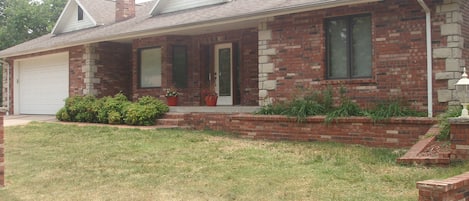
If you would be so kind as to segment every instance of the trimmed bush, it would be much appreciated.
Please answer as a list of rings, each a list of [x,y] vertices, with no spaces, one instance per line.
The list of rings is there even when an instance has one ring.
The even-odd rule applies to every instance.
[[[135,103],[130,102],[125,95],[119,93],[112,97],[109,96],[97,99],[92,96],[75,96],[66,99],[64,107],[59,110],[56,114],[57,119],[61,121],[84,122],[95,123],[118,124],[141,125],[153,125],[157,119],[169,111],[169,107],[161,101],[153,97],[147,96],[141,98]]]
[[[165,113],[169,111],[169,107],[161,101],[152,97],[148,96],[144,96],[138,100],[136,104],[128,105],[125,109],[125,115],[124,119],[126,124],[131,125],[153,125],[156,119],[160,117]]]

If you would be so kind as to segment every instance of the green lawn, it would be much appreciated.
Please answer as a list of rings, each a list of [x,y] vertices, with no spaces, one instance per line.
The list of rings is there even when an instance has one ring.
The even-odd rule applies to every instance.
[[[395,164],[396,157],[403,154],[403,150],[378,149],[359,146],[327,143],[306,143],[255,141],[240,139],[219,133],[181,130],[153,130],[121,129],[106,127],[81,127],[68,125],[41,123],[33,123],[26,126],[6,128],[6,161],[7,187],[0,191],[0,200],[161,200],[264,200],[268,201],[283,200],[315,200],[322,201],[355,200],[359,201],[374,200],[417,200],[418,192],[415,186],[416,181],[453,176],[468,171],[468,163],[460,163],[448,168],[434,168],[403,166]]]

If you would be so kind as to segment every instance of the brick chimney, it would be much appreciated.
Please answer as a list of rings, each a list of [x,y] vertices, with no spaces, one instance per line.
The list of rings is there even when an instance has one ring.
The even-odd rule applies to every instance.
[[[116,0],[116,4],[115,17],[116,22],[124,21],[125,20],[135,17],[136,13],[135,8],[135,0]]]

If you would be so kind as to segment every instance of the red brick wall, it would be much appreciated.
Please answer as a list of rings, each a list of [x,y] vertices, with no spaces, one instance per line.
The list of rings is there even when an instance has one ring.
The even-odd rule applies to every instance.
[[[341,118],[329,124],[324,123],[324,117],[310,117],[303,123],[299,123],[293,118],[283,116],[267,115],[234,114],[208,113],[192,113],[184,115],[185,125],[199,130],[208,129],[235,133],[245,138],[275,140],[310,141],[337,142],[349,144],[359,144],[376,147],[385,147],[398,148],[409,147],[415,144],[420,136],[425,134],[437,121],[427,118],[394,118],[384,123],[374,123],[371,119],[360,117]]]
[[[455,118],[449,120],[451,128],[450,130],[451,152],[451,160],[469,160],[469,120],[464,118]]]
[[[169,77],[168,73],[169,69],[168,65],[168,49],[167,51],[168,46],[167,37],[154,37],[148,38],[134,40],[132,46],[132,99],[135,100],[143,96],[151,96],[158,97],[164,100],[164,88],[169,87],[170,83],[167,83],[168,80],[164,79]],[[150,47],[160,47],[162,54],[162,87],[152,88],[140,88],[139,85],[140,82],[139,77],[139,48],[148,48]]]
[[[96,62],[97,67],[97,71],[95,74],[96,78],[100,79],[100,83],[94,84],[94,89],[98,91],[97,97],[108,96],[112,96],[120,92],[121,92],[130,97],[131,93],[131,45],[124,44],[118,43],[107,42],[103,42],[98,44],[96,52],[99,56]]]
[[[85,63],[84,54],[85,54],[85,50],[84,46],[76,46],[78,47],[71,48],[69,51],[69,66],[70,70],[69,79],[69,96],[83,95],[83,89],[85,89],[85,81],[84,83],[85,74],[82,68]]]
[[[419,201],[469,201],[469,172],[463,174],[443,180],[429,180],[416,183],[419,190]]]
[[[5,185],[5,166],[4,141],[4,123],[3,125],[4,119],[4,113],[2,112],[0,112],[0,187],[4,187]]]
[[[193,52],[200,52],[200,45],[207,45],[213,48],[213,45],[223,43],[230,43],[230,42],[238,44],[240,56],[239,60],[240,74],[238,75],[240,79],[239,83],[240,93],[240,105],[249,106],[257,106],[258,104],[258,62],[258,36],[257,29],[246,29],[242,30],[236,30],[225,32],[208,34],[196,36],[193,38],[194,48]],[[202,74],[200,78],[202,80],[208,76],[208,73],[201,69],[202,61],[196,56],[193,58],[196,59],[196,66],[198,66]],[[202,87],[204,88],[208,87],[208,83],[201,83]],[[209,61],[212,69],[213,67],[213,61]],[[213,58],[213,55],[209,58]]]
[[[309,91],[321,90],[330,85],[337,91],[342,85],[348,89],[347,96],[358,102],[361,106],[368,106],[370,103],[393,99],[403,99],[414,108],[426,112],[427,106],[425,13],[420,5],[415,1],[397,0],[340,7],[275,17],[273,21],[267,23],[267,30],[272,30],[272,40],[268,41],[268,48],[276,48],[276,55],[270,57],[277,70],[269,75],[268,80],[277,80],[277,89],[269,91],[269,96],[277,100],[286,100],[303,94],[305,88]],[[368,79],[342,80],[327,80],[325,62],[325,37],[324,22],[326,18],[353,15],[358,14],[372,14],[372,27],[373,55],[372,77]],[[438,36],[440,31],[438,22],[443,19],[439,16],[434,16],[434,46],[446,42]],[[434,68],[436,72],[444,70],[444,62],[436,62]],[[447,82],[435,83],[434,89],[447,88]],[[440,111],[446,108],[446,102],[434,107]],[[435,10],[432,2],[426,1]],[[436,101],[436,90],[434,97]]]
[[[239,45],[241,57],[240,60],[240,104],[243,105],[258,105],[258,53],[257,31],[254,29],[247,29],[245,30],[239,30],[195,36],[170,36],[154,37],[134,40],[132,47],[132,97],[134,100],[142,96],[148,95],[158,97],[164,101],[164,89],[172,86],[172,45],[185,45],[188,49],[188,87],[181,90],[181,95],[179,96],[178,105],[195,106],[202,104],[200,93],[201,88],[204,88],[206,84],[203,80],[208,76],[208,73],[203,71],[206,67],[201,58],[201,46],[207,45],[212,46],[219,43],[233,42]],[[138,55],[138,49],[149,47],[162,47],[162,87],[150,88],[139,88]]]

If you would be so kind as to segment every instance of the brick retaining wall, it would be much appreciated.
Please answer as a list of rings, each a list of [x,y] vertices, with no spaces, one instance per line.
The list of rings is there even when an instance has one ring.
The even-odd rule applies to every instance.
[[[443,180],[429,180],[416,183],[419,190],[419,201],[469,201],[469,172],[450,178]]]
[[[371,119],[364,117],[339,118],[338,120],[328,124],[324,123],[325,117],[308,117],[304,123],[298,123],[295,118],[290,118],[285,116],[267,115],[235,114],[191,113],[184,115],[184,126],[188,126],[198,130],[207,129],[221,131],[231,132],[246,138],[273,140],[312,141],[337,142],[351,144],[359,144],[376,147],[387,147],[394,148],[409,147],[416,143],[419,137],[427,132],[438,121],[428,118],[395,118],[391,119],[385,123],[374,123]]]
[[[450,138],[451,144],[451,160],[469,160],[469,119],[463,118],[453,118],[449,120],[451,127],[451,131],[450,129],[451,134]]]

